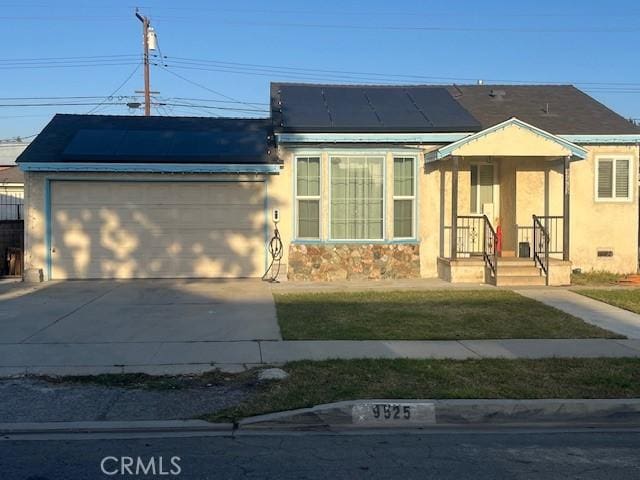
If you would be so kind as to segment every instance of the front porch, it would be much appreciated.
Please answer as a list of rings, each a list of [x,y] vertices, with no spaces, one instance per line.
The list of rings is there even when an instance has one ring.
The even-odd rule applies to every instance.
[[[434,162],[441,170],[440,246],[437,268],[439,278],[453,283],[462,282],[486,283],[498,286],[541,285],[569,285],[571,272],[570,249],[570,164],[587,156],[585,151],[579,147],[518,120],[510,120],[436,151],[429,161]]]

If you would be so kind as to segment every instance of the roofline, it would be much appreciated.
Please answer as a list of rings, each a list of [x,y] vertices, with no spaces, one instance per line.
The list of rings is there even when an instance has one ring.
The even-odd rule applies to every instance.
[[[324,142],[331,143],[440,143],[447,144],[465,138],[472,134],[471,132],[443,133],[438,132],[434,133],[276,133],[277,143],[320,143]]]
[[[319,143],[440,143],[446,144],[455,142],[480,132],[424,133],[281,133],[275,132],[278,144]],[[571,143],[580,144],[640,144],[640,133],[636,134],[559,134],[554,136]]]
[[[231,173],[267,174],[280,173],[280,164],[194,164],[148,163],[109,163],[93,162],[89,163],[73,162],[24,162],[19,165],[23,172],[98,172],[121,173]]]
[[[432,153],[426,161],[429,162],[440,160],[452,154],[457,149],[473,141],[511,125],[515,125],[528,130],[536,134],[561,145],[570,151],[572,155],[584,159],[588,154],[587,150],[569,141],[538,128],[514,117],[469,136],[441,148]]]
[[[466,87],[547,87],[551,86],[558,87],[571,87],[578,88],[574,85],[569,83],[540,83],[520,84],[498,83],[484,83],[481,85],[472,82],[466,83],[404,83],[400,84],[376,83],[362,83],[358,84],[348,83],[324,83],[302,82],[277,82],[270,82],[270,86],[303,86],[326,87],[356,88],[363,87],[377,87],[388,88],[393,87],[397,88],[418,87],[428,87],[441,88],[461,86]]]
[[[636,134],[581,134],[559,135],[558,136],[573,143],[580,144],[636,144],[640,143],[640,132]]]

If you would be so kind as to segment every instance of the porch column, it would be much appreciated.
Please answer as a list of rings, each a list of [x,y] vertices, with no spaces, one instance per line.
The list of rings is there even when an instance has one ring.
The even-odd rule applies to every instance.
[[[563,180],[563,260],[567,261],[569,260],[570,244],[570,161],[571,157],[569,156],[564,157]]]
[[[451,259],[457,259],[457,227],[458,205],[458,182],[459,160],[458,156],[452,156],[452,183],[451,202],[452,200],[451,209]]]

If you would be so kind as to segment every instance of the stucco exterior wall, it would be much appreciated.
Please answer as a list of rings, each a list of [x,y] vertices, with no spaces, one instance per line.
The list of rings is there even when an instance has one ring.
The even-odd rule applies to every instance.
[[[286,253],[291,253],[291,241],[297,245],[316,246],[327,246],[332,249],[345,247],[354,251],[354,255],[363,255],[362,249],[366,248],[373,251],[378,244],[393,244],[393,208],[393,156],[414,156],[416,160],[416,224],[415,239],[403,240],[398,243],[407,243],[417,256],[419,250],[419,275],[423,277],[437,277],[436,261],[439,252],[440,212],[433,207],[440,204],[439,171],[433,175],[425,173],[424,152],[434,150],[437,146],[407,146],[348,147],[340,146],[333,148],[325,146],[311,147],[280,147],[278,153],[283,162],[283,168],[279,179],[273,179],[284,192],[288,192],[290,201],[287,207],[283,212],[281,233]],[[379,242],[347,242],[333,241],[329,239],[330,207],[330,181],[328,173],[330,156],[339,154],[384,156],[386,177],[384,194],[385,208],[384,239]],[[318,156],[321,160],[321,188],[320,211],[321,223],[319,240],[295,240],[295,228],[294,165],[295,157]],[[385,276],[391,278],[410,278],[416,276],[416,269],[412,266],[408,269],[395,268],[392,255],[388,255],[389,263]],[[348,274],[356,279],[361,272],[349,270]],[[292,269],[292,278],[300,278]],[[282,265],[288,265],[288,258]],[[385,268],[379,264],[376,268]]]
[[[435,145],[380,146],[358,146],[349,148],[324,146],[298,148],[280,147],[278,153],[283,162],[279,174],[265,176],[268,194],[268,237],[274,233],[270,219],[272,211],[277,208],[280,213],[279,229],[284,248],[280,278],[286,278],[291,244],[337,244],[328,239],[329,211],[329,188],[328,163],[330,154],[350,152],[355,155],[384,155],[386,166],[386,206],[385,239],[379,243],[393,244],[393,155],[413,155],[417,158],[416,238],[406,243],[418,244],[420,277],[438,277],[438,256],[449,256],[450,232],[441,226],[451,226],[451,159],[424,164],[424,153],[436,149]],[[570,256],[573,267],[585,270],[605,270],[624,273],[636,271],[638,260],[638,146],[597,145],[584,147],[589,151],[588,158],[571,163],[571,229]],[[517,250],[516,225],[531,225],[531,215],[562,215],[562,160],[556,157],[468,157],[460,159],[458,210],[459,215],[470,214],[470,164],[476,161],[491,161],[496,167],[497,184],[494,190],[495,212],[494,225],[501,224],[504,232],[503,249]],[[294,196],[294,160],[295,156],[320,156],[322,161],[321,236],[320,241],[299,241],[295,239]],[[44,185],[46,177],[64,179],[70,175],[28,172],[25,176],[25,269],[42,269],[46,274]],[[595,198],[595,157],[600,154],[623,154],[632,157],[633,195],[629,202],[598,202]],[[171,174],[103,174],[73,173],[73,178],[102,179],[132,178],[144,180],[161,178],[166,181]],[[175,175],[175,179],[210,180],[212,175]],[[613,250],[613,257],[597,257],[598,249]],[[216,175],[221,179],[240,179],[245,177]]]
[[[570,259],[574,268],[585,270],[603,270],[620,273],[636,272],[638,264],[638,146],[629,146],[598,145],[588,147],[589,154],[586,160],[571,163],[571,223]],[[611,154],[629,155],[632,159],[630,170],[632,177],[631,200],[623,202],[596,201],[595,186],[596,156]],[[600,249],[613,251],[613,257],[598,257],[597,253]]]

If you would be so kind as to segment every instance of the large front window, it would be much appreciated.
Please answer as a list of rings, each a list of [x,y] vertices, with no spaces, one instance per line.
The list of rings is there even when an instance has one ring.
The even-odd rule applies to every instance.
[[[330,234],[332,239],[341,240],[378,240],[383,239],[384,211],[384,157],[376,156],[337,156],[330,159],[331,196]]]

